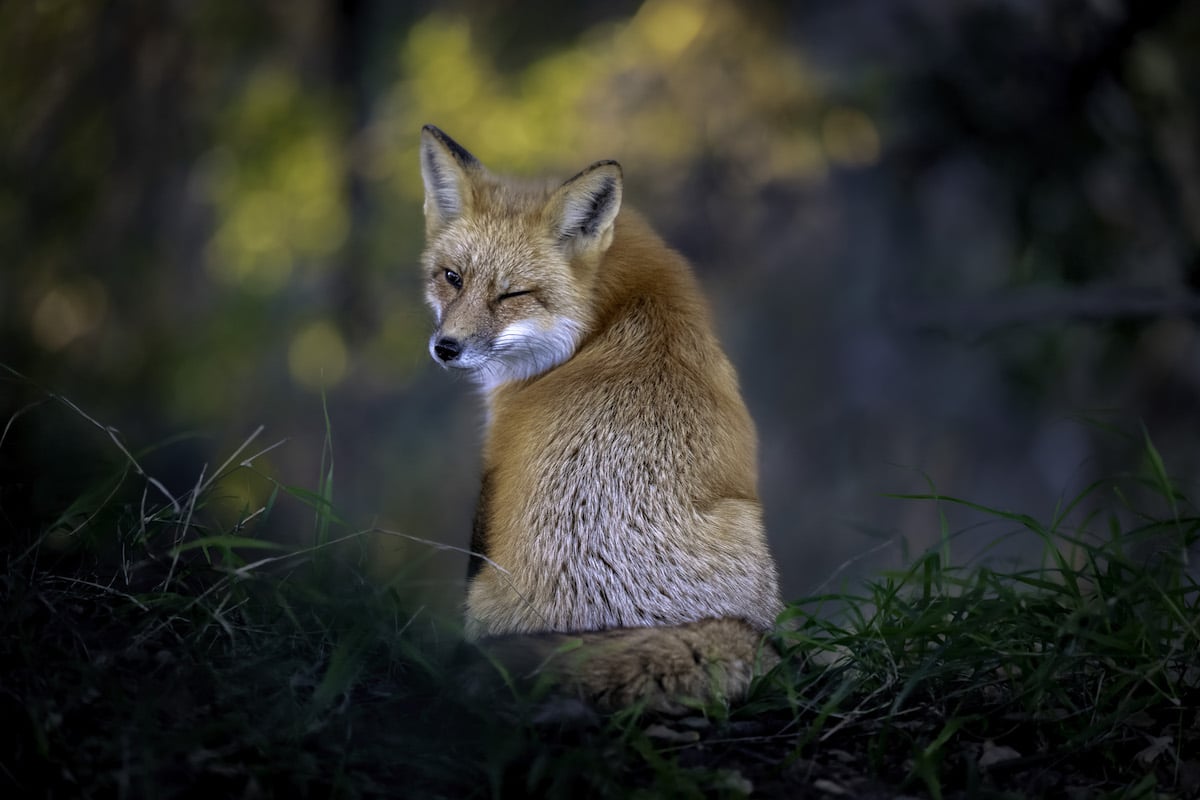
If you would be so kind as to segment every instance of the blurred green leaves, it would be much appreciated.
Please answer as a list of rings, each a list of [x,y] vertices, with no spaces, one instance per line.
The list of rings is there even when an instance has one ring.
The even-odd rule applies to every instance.
[[[417,130],[428,121],[444,126],[499,171],[569,174],[594,158],[620,158],[654,203],[671,199],[699,162],[717,153],[738,178],[734,193],[748,198],[766,181],[820,179],[829,161],[863,166],[879,158],[882,133],[866,109],[829,107],[820,80],[792,45],[772,29],[772,14],[724,0],[648,0],[631,16],[602,19],[514,64],[501,58],[491,32],[469,8],[413,10],[408,18],[374,12],[392,23],[349,40],[342,34],[357,23],[334,5],[310,0],[287,12],[218,3],[198,9],[119,3],[106,10],[84,4],[44,3],[0,9],[0,48],[9,78],[0,80],[0,119],[8,130],[5,152],[10,178],[0,190],[0,233],[7,241],[11,264],[3,281],[6,328],[19,344],[18,364],[47,355],[65,371],[74,366],[134,381],[174,417],[200,422],[218,419],[231,399],[219,387],[282,371],[296,388],[316,392],[360,371],[401,382],[422,359],[425,317],[410,268],[421,246]]]
[[[821,80],[790,47],[770,30],[769,21],[738,4],[719,1],[649,0],[631,18],[601,25],[509,73],[499,68],[489,50],[486,34],[466,17],[434,12],[414,25],[399,50],[403,77],[392,89],[379,122],[398,134],[430,121],[463,138],[483,160],[501,168],[540,172],[579,169],[588,158],[616,157],[637,167],[644,179],[675,185],[698,159],[714,149],[735,160],[755,185],[770,179],[809,179],[823,174],[827,156],[840,158],[845,152],[846,125],[820,126],[824,105]],[[416,199],[421,192],[419,177],[409,165],[416,163],[417,143],[413,136],[381,137],[400,144],[390,156],[398,160],[391,171],[401,191]],[[879,137],[870,118],[858,111],[856,135],[861,142],[864,125]],[[855,145],[856,158],[863,161],[864,149]]]
[[[305,93],[296,74],[271,65],[255,71],[216,125],[216,144],[208,156],[210,197],[217,218],[207,251],[207,268],[222,282],[262,294],[280,291],[300,268],[326,270],[348,234],[349,220],[343,187],[345,171],[341,123],[329,104]]]

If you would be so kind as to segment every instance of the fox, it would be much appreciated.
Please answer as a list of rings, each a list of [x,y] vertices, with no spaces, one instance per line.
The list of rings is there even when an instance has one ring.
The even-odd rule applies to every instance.
[[[424,193],[425,247],[420,259],[425,298],[435,318],[427,349],[436,364],[471,378],[483,394],[485,424],[481,486],[470,543],[463,633],[512,671],[550,675],[556,685],[596,708],[617,709],[640,703],[651,709],[675,712],[691,703],[744,698],[755,675],[772,668],[780,658],[766,637],[783,607],[776,565],[767,543],[757,485],[757,435],[732,365],[720,345],[699,285],[686,258],[666,245],[636,211],[623,206],[623,170],[616,160],[599,160],[564,182],[496,175],[438,127],[425,125],[419,147]]]

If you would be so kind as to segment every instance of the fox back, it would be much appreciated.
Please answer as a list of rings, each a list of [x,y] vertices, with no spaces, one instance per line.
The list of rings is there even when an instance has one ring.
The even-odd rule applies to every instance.
[[[421,145],[428,244],[422,259],[428,300],[437,321],[429,348],[436,362],[472,376],[486,394],[487,414],[483,483],[472,541],[466,623],[469,638],[535,633],[565,633],[679,625],[729,617],[759,631],[769,629],[781,607],[776,570],[766,543],[757,491],[756,436],[734,373],[714,334],[707,307],[686,261],[663,243],[637,214],[622,208],[622,172],[616,161],[599,161],[562,184],[499,178],[438,129],[426,126]]]

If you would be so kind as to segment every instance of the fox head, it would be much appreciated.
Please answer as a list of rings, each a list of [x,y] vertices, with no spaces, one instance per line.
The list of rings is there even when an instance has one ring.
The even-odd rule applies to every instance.
[[[534,377],[569,359],[593,324],[592,289],[598,267],[611,243],[622,194],[622,171],[616,161],[598,161],[561,185],[500,178],[489,172],[476,158],[439,129],[428,124],[422,129],[421,162],[425,193],[426,248],[422,257],[426,299],[435,314],[436,326],[428,344],[433,359],[445,367],[465,370],[488,390],[508,381]]]

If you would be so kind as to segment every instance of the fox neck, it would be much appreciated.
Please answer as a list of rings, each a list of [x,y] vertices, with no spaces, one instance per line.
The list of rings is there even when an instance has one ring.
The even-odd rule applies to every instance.
[[[579,353],[593,346],[615,327],[636,303],[652,302],[660,306],[660,312],[680,314],[695,319],[708,314],[688,269],[668,268],[666,263],[683,259],[667,247],[636,211],[625,208],[617,216],[612,243],[594,262],[574,264],[578,291],[584,298],[582,320],[563,316],[549,330],[541,333],[538,338],[547,343],[545,351],[506,372],[479,376],[479,384],[486,404],[486,424],[490,427],[498,400],[506,393],[534,383],[567,363]]]

